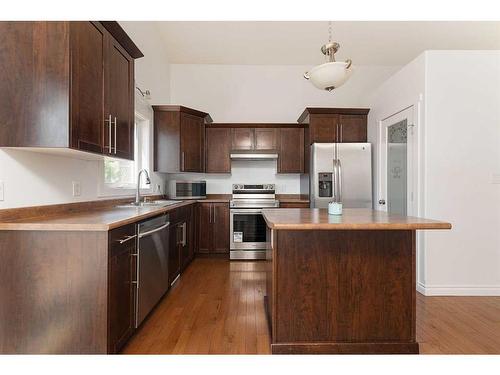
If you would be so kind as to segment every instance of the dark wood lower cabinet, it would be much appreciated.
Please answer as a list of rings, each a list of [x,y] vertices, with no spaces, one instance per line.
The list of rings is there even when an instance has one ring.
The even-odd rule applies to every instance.
[[[170,212],[170,221],[169,260],[169,282],[172,283],[190,263],[193,260],[195,251],[195,204],[182,207]]]
[[[133,333],[135,326],[134,312],[135,308],[135,286],[134,282],[136,264],[134,254],[136,254],[136,224],[132,224],[115,229],[109,233],[108,290],[108,353],[118,353],[122,347]],[[120,243],[122,241],[130,237],[130,240]]]
[[[229,220],[230,213],[229,208],[229,204],[225,202],[215,203],[206,202],[208,203],[199,203],[198,220],[198,252],[204,254],[229,254],[230,225]]]

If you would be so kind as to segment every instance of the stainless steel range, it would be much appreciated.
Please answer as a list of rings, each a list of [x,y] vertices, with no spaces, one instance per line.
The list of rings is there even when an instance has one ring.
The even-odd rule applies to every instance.
[[[279,202],[275,196],[275,184],[233,184],[232,189],[232,199],[230,202],[230,259],[265,259],[266,255],[266,224],[262,214],[262,208],[275,208],[279,207]]]

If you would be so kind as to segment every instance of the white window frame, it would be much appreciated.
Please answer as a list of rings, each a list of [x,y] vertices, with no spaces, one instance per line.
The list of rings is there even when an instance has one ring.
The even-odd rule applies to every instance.
[[[140,169],[145,168],[150,172],[153,161],[152,160],[153,135],[152,116],[152,111],[145,109],[144,113],[135,110],[134,126],[137,127],[137,124],[142,124],[148,129],[146,134],[148,147],[146,151],[142,150],[137,146],[143,144],[142,140],[136,141],[136,130],[134,130],[134,182],[121,187],[119,186],[114,186],[105,183],[104,172],[104,157],[99,163],[99,176],[98,197],[111,197],[134,196],[136,192],[137,180],[137,175]],[[149,185],[145,185],[145,179],[143,178],[141,182],[141,186],[140,190],[141,194],[152,194],[153,190],[153,182]],[[141,162],[146,159],[145,163]],[[149,105],[147,109],[151,109]]]

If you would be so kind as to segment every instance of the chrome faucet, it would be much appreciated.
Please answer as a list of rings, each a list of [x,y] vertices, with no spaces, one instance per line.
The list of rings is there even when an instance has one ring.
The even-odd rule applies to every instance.
[[[136,196],[135,200],[134,205],[139,206],[141,203],[140,186],[141,180],[141,176],[143,172],[146,174],[146,183],[148,186],[151,182],[149,175],[146,169],[143,169],[139,171],[137,181],[137,185]]]

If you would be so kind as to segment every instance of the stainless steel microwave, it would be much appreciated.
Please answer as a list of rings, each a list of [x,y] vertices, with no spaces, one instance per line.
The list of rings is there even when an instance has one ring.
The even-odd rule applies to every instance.
[[[190,181],[174,180],[170,180],[169,183],[169,188],[168,190],[170,199],[206,199],[206,181]]]

